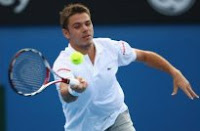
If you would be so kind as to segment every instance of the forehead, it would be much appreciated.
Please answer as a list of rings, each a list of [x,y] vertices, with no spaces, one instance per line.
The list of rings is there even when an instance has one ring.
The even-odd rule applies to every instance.
[[[75,23],[83,23],[89,20],[91,20],[90,17],[87,13],[79,13],[72,15],[69,19],[69,25],[71,25]]]

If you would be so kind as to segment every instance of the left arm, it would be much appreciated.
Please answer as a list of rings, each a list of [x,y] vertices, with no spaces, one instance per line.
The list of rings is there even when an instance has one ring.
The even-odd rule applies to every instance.
[[[150,66],[163,71],[171,75],[173,79],[173,85],[174,83],[173,91],[172,95],[176,95],[178,91],[178,88],[181,88],[190,99],[199,98],[199,97],[192,89],[190,84],[187,79],[183,76],[181,72],[173,66],[165,59],[159,55],[155,53],[150,51],[146,51],[137,49],[134,49],[136,53],[137,57],[136,59],[137,61],[142,62]]]

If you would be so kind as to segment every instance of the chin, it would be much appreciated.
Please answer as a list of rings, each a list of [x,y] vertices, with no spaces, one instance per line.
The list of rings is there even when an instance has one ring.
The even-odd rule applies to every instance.
[[[83,44],[82,43],[82,47],[87,48],[91,47],[92,44],[93,46],[93,41],[91,40],[89,41],[88,41]]]

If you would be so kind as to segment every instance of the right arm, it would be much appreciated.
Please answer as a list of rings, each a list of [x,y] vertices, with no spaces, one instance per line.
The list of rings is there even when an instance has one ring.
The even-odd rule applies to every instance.
[[[68,84],[65,83],[61,83],[59,87],[60,88],[60,92],[63,100],[68,103],[70,103],[75,101],[79,98],[76,96],[74,96],[69,93],[69,88],[70,88]],[[82,78],[78,77],[77,79],[79,80],[80,84],[80,85],[75,86],[71,87],[71,89],[79,93],[81,93],[85,91],[88,85],[86,81]]]

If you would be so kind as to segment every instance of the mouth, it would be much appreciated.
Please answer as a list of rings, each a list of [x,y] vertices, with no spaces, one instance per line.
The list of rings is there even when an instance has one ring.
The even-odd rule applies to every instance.
[[[81,38],[86,39],[92,38],[91,37],[91,35],[85,35]]]

